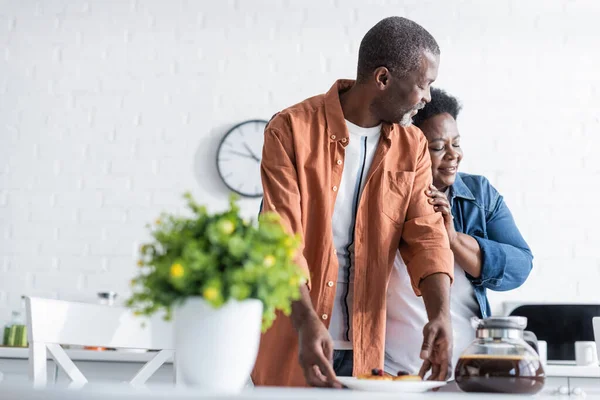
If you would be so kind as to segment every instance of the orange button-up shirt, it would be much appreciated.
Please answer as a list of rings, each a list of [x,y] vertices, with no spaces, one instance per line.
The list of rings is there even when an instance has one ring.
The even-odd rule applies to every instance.
[[[384,356],[387,287],[396,252],[398,247],[407,266],[415,292],[419,296],[419,282],[433,273],[444,273],[453,278],[453,258],[441,214],[434,212],[425,193],[432,181],[431,166],[426,138],[418,128],[384,124],[379,142],[358,207],[355,224],[354,295],[352,320],[354,359],[354,376],[383,366]],[[304,244],[298,253],[297,264],[307,272],[311,300],[317,314],[328,328],[333,307],[336,288],[327,282],[337,282],[338,262],[333,243],[332,216],[342,173],[345,149],[350,139],[339,99],[339,93],[349,88],[354,82],[340,80],[325,94],[310,98],[277,114],[265,129],[261,170],[264,195],[263,211],[276,211],[291,231],[302,234]],[[302,386],[306,384],[298,359],[298,340],[289,318],[280,314],[270,329],[262,336],[257,360],[251,376],[255,385]]]

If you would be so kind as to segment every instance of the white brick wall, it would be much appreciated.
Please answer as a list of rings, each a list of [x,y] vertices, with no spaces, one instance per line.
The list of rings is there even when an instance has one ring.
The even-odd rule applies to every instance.
[[[215,172],[215,151],[222,134],[233,124],[249,118],[269,118],[275,111],[328,89],[336,78],[354,76],[358,45],[365,31],[384,16],[402,15],[419,21],[437,37],[443,52],[438,84],[462,99],[465,109],[459,120],[465,151],[464,170],[488,176],[504,195],[536,256],[535,269],[528,283],[520,290],[493,296],[496,304],[503,299],[579,301],[599,301],[600,261],[597,251],[600,216],[597,200],[600,169],[598,165],[600,85],[598,42],[600,35],[600,3],[592,0],[508,0],[492,1],[236,0],[211,1],[157,0],[0,0],[0,287],[0,322],[18,305],[21,293],[75,299],[93,299],[97,290],[116,290],[124,296],[134,267],[135,248],[146,236],[143,226],[163,209],[174,210],[181,206],[180,194],[187,189],[212,208],[223,207],[228,194]],[[244,213],[253,217],[259,203],[254,200],[243,201]]]

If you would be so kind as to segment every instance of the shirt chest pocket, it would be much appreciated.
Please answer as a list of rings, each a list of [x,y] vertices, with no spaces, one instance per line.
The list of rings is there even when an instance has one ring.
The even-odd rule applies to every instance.
[[[382,211],[389,219],[398,224],[402,224],[405,220],[407,209],[409,204],[413,186],[414,176],[414,171],[384,171],[382,186],[382,194],[381,198],[382,204]]]

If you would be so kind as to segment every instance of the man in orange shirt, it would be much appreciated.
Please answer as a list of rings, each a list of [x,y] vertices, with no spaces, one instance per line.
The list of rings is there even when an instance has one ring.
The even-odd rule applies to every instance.
[[[291,318],[279,315],[271,329],[263,335],[252,378],[255,385],[340,387],[335,375],[359,375],[383,366],[384,356],[386,305],[386,291],[395,254],[399,248],[408,270],[415,293],[423,297],[429,321],[425,327],[421,356],[424,361],[420,373],[432,372],[432,379],[445,380],[448,374],[452,337],[449,309],[449,292],[454,264],[441,214],[435,213],[425,193],[432,181],[431,165],[426,139],[419,129],[411,125],[411,119],[430,99],[430,86],[437,76],[440,50],[435,40],[424,28],[405,18],[391,17],[378,22],[363,38],[360,48],[356,81],[338,80],[326,94],[313,97],[278,113],[266,127],[261,170],[264,193],[263,211],[276,211],[291,231],[302,234],[303,244],[296,261],[310,279],[301,287],[302,299],[293,303]]]

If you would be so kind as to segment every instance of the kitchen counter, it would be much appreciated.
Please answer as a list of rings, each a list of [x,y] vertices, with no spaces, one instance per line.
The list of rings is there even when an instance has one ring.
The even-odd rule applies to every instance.
[[[157,353],[152,352],[139,352],[131,350],[105,351],[94,351],[78,349],[67,349],[66,352],[73,361],[92,361],[142,363],[150,361]],[[594,367],[583,367],[575,365],[553,364],[545,366],[546,376],[553,377],[592,378],[600,378],[600,366]],[[29,349],[25,348],[11,347],[0,347],[0,359],[20,359],[27,360],[29,357]],[[174,361],[170,360],[166,363],[171,363]],[[48,355],[49,360],[51,355]]]
[[[256,400],[260,399],[279,400],[357,400],[386,399],[457,400],[480,399],[484,396],[493,398],[495,400],[512,400],[524,397],[517,395],[486,394],[478,393],[438,393],[434,392],[420,393],[384,393],[364,392],[348,390],[312,389],[268,388],[248,389],[237,395],[215,395],[198,390],[163,386],[151,386],[135,388],[123,385],[87,385],[81,390],[70,390],[63,388],[52,387],[37,391],[28,386],[10,386],[0,385],[0,397],[4,400],[78,400],[82,399],[97,400],[105,399],[116,400],[139,400],[168,398],[172,400],[186,399],[221,400]],[[549,393],[539,393],[534,399],[550,400],[567,398]],[[600,399],[600,394],[586,394],[585,399]]]
[[[114,351],[94,351],[78,349],[67,349],[66,352],[73,361],[85,361],[139,363],[144,363],[153,358],[156,353],[152,352],[140,352],[124,350]],[[600,378],[600,366],[582,366],[558,364],[550,364],[545,367],[547,377],[565,377],[588,378]],[[0,347],[0,359],[28,359],[29,353],[27,348]],[[172,363],[171,359],[166,363]]]
[[[67,353],[90,382],[121,382],[131,378],[147,362],[154,356],[155,352],[113,351],[94,351],[78,349],[66,349]],[[600,394],[600,367],[583,367],[574,365],[552,364],[545,367],[547,377],[544,392],[548,394],[584,392],[588,394]],[[29,352],[27,348],[18,348],[0,347],[0,371],[4,377],[4,383],[16,383],[25,384],[29,383],[28,372],[29,368],[28,363]],[[168,384],[173,381],[174,368],[171,359],[150,378],[149,383],[155,385]],[[47,364],[48,372],[47,380],[50,384],[59,386],[69,382],[68,378],[56,365],[49,356]],[[435,395],[449,395],[449,393],[439,393]],[[0,393],[0,398],[4,398]]]
[[[586,378],[600,378],[600,366],[588,366],[566,365],[554,365],[550,364],[545,367],[546,376],[553,377],[563,377]]]
[[[155,352],[141,352],[133,350],[103,351],[98,351],[79,349],[66,349],[65,351],[73,361],[88,361],[111,362],[120,362],[143,363],[150,361],[157,353]],[[28,348],[5,347],[0,346],[0,359],[29,359],[29,352]],[[173,363],[171,358],[167,363]],[[48,352],[48,359],[52,358]]]

